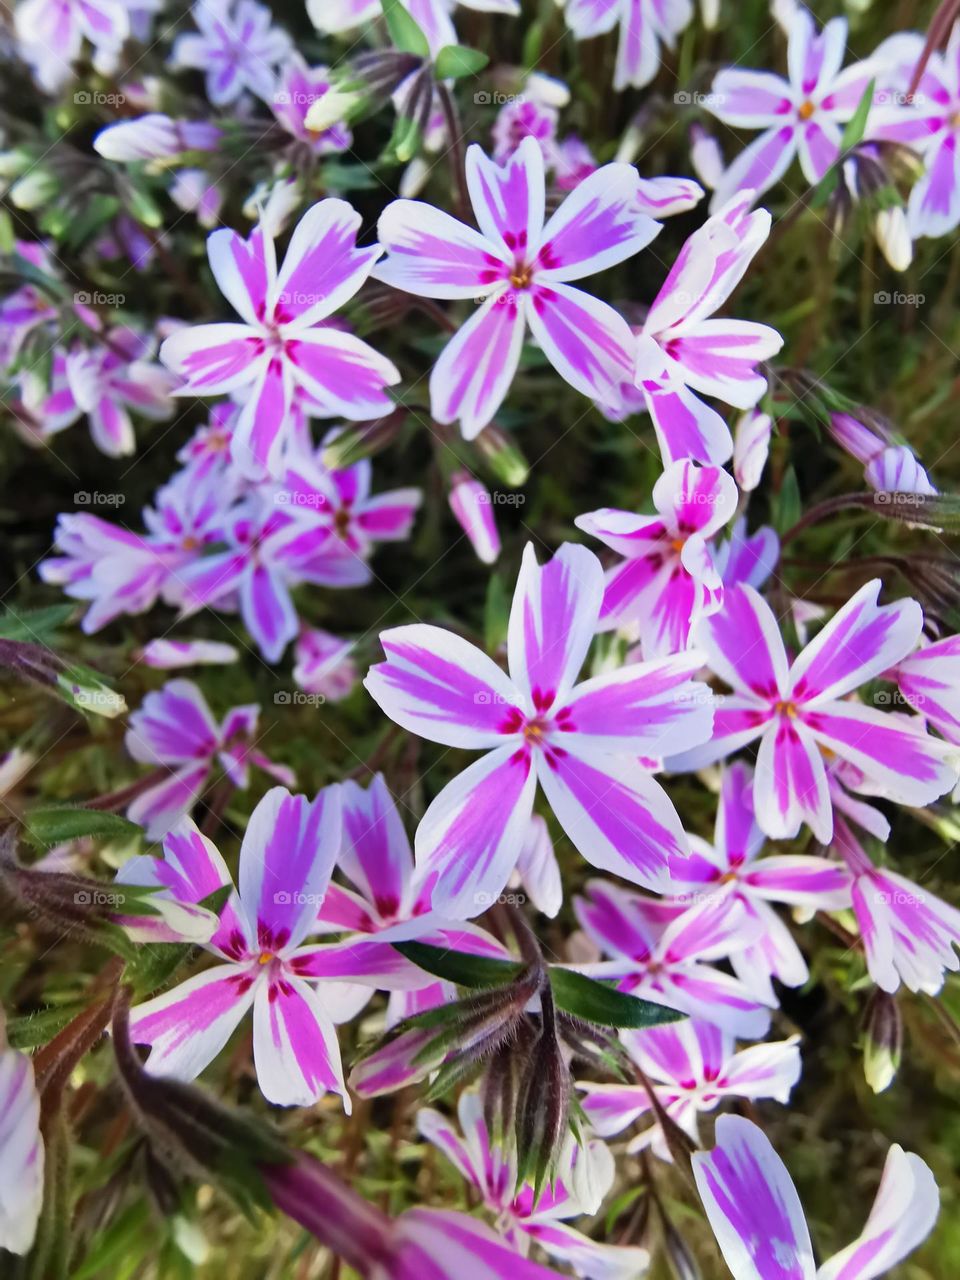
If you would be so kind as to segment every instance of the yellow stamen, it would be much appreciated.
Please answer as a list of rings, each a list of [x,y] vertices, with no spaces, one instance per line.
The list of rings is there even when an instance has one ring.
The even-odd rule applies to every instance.
[[[816,109],[816,105],[808,99],[801,104],[798,111],[798,116],[801,121],[808,121],[815,113]]]
[[[788,701],[779,701],[776,705],[775,709],[778,714],[784,715],[791,719],[795,718],[797,714],[797,709],[795,703]]]
[[[258,958],[258,964],[262,966],[268,964],[273,958],[272,953],[262,952]]]

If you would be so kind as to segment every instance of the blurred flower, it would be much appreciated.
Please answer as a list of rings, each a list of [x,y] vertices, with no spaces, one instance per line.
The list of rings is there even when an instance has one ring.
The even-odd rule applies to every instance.
[[[620,34],[614,82],[614,89],[623,90],[629,86],[642,87],[653,80],[662,63],[661,45],[672,50],[677,36],[688,26],[694,15],[693,0],[562,0],[568,27],[579,41],[606,33],[619,26]]]
[[[501,546],[495,520],[491,495],[481,482],[462,470],[452,477],[450,483],[449,501],[452,512],[466,535],[479,559],[485,564],[494,564],[499,556]]]
[[[145,697],[139,709],[131,714],[125,744],[132,759],[169,770],[170,775],[138,796],[127,809],[129,819],[146,828],[149,840],[161,838],[196,803],[218,763],[236,787],[244,790],[248,784],[249,764],[253,764],[290,786],[296,781],[290,769],[276,764],[254,747],[259,709],[255,704],[231,709],[220,723],[215,720],[200,689],[191,680],[175,679]]]
[[[207,97],[216,107],[235,103],[246,89],[268,103],[273,93],[276,80],[276,69],[294,50],[288,33],[273,25],[273,14],[269,8],[252,0],[200,0],[191,7],[191,15],[200,32],[179,34],[175,40],[170,57],[171,67],[197,69],[205,72]]]
[[[350,695],[360,676],[352,656],[355,646],[353,641],[340,638],[328,632],[314,628],[303,628],[296,640],[293,676],[298,687],[309,693],[322,695],[328,702],[338,702]]]
[[[27,1255],[33,1246],[44,1195],[45,1146],[40,1130],[40,1100],[35,1083],[33,1065],[29,1056],[11,1049],[7,1042],[3,1013],[0,1009],[0,1249],[19,1255]]]

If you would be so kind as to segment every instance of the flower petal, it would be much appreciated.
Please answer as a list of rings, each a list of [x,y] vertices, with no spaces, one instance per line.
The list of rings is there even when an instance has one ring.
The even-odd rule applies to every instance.
[[[378,222],[378,236],[390,255],[377,265],[373,273],[376,279],[419,296],[443,299],[474,298],[487,292],[495,281],[506,278],[514,258],[502,252],[498,244],[441,210],[421,201],[397,200],[386,207]]]
[[[368,692],[389,717],[409,731],[446,745],[478,749],[502,744],[511,712],[521,709],[522,696],[504,672],[481,650],[450,631],[424,624],[412,624],[382,632],[380,638],[387,660],[371,668],[364,682]]]
[[[525,313],[513,293],[502,288],[486,299],[475,315],[465,322],[444,349],[431,372],[430,381],[431,411],[434,419],[443,424],[459,421],[465,439],[473,439],[491,421],[509,390],[519,363],[525,330]]]
[[[224,963],[208,970],[132,1009],[130,1016],[130,1032],[133,1043],[151,1045],[151,1052],[145,1067],[153,1074],[188,1081],[195,1079],[220,1052],[253,1002],[257,977],[247,967]]]
[[[294,231],[277,279],[272,301],[274,317],[278,323],[298,332],[331,315],[358,292],[384,250],[378,245],[362,249],[357,247],[356,238],[362,222],[361,216],[346,200],[327,198],[312,205],[300,219]]]
[[[281,1106],[311,1106],[330,1090],[343,1097],[345,1113],[350,1114],[351,1104],[344,1081],[336,1030],[319,995],[304,981],[285,971],[260,983],[254,1006],[254,1060],[261,1090],[268,1101]]]
[[[545,286],[536,282],[530,292],[523,295],[524,311],[532,334],[554,367],[571,386],[603,405],[618,405],[622,386],[632,380],[634,339],[629,327],[621,315],[606,303],[578,289],[559,283]]]
[[[754,805],[758,823],[770,838],[788,839],[797,835],[805,821],[822,844],[828,842],[832,834],[832,808],[823,761],[814,736],[805,725],[781,715],[768,726],[762,737],[758,753],[754,784]]]
[[[711,1152],[697,1152],[692,1156],[694,1177],[711,1227],[734,1280],[814,1280],[815,1267],[809,1234],[798,1195],[788,1172],[762,1131],[754,1123],[739,1116],[723,1115],[716,1123],[716,1145]]]
[[[33,1065],[29,1056],[0,1045],[0,1249],[23,1256],[32,1250],[44,1194],[45,1149],[40,1130],[40,1098],[35,1085]]]
[[[578,185],[552,216],[545,226],[537,260],[536,280],[553,282],[577,280],[604,270],[638,253],[654,239],[662,228],[660,224],[639,210],[639,176],[634,165],[615,163],[602,166]]]
[[[539,245],[544,222],[545,190],[543,153],[537,141],[532,136],[523,139],[514,155],[502,167],[487,157],[479,145],[472,144],[466,152],[466,177],[473,210],[483,235],[511,260],[518,254],[532,253]]]

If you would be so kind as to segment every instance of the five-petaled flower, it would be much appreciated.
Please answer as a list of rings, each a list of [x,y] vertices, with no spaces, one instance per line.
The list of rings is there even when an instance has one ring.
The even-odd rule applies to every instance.
[[[719,759],[760,738],[752,797],[758,825],[771,838],[793,838],[805,822],[822,843],[829,843],[833,830],[833,803],[824,755],[854,767],[877,793],[903,804],[923,807],[956,785],[955,749],[926,733],[922,718],[888,714],[850,699],[850,694],[891,667],[915,648],[924,622],[920,604],[908,598],[883,607],[877,605],[881,582],[876,579],[864,585],[790,664],[773,609],[746,584],[726,592],[723,611],[700,621],[693,641],[706,652],[709,668],[734,690],[718,704],[712,741],[669,762],[674,768],[697,768]]]
[[[527,544],[507,630],[509,678],[487,655],[454,633],[420,623],[401,627],[380,634],[387,661],[371,668],[364,684],[383,710],[403,728],[444,745],[486,750],[486,754],[446,786],[431,804],[416,833],[416,856],[424,874],[435,871],[449,907],[469,919],[499,895],[516,863],[529,826],[537,780],[566,833],[585,858],[594,865],[655,889],[669,886],[669,860],[686,852],[686,840],[673,804],[637,759],[673,753],[673,744],[703,743],[710,731],[713,704],[705,688],[691,679],[702,663],[702,656],[692,652],[649,663],[635,663],[575,685],[595,631],[603,596],[603,571],[597,558],[585,548],[566,543],[544,567],[539,565],[532,545]]]
[[[325,322],[360,289],[382,251],[378,245],[360,250],[355,242],[362,219],[347,201],[328,197],[309,208],[296,227],[278,272],[272,233],[261,223],[246,241],[226,227],[208,237],[208,256],[217,285],[240,314],[243,323],[218,323],[182,328],[165,340],[159,357],[186,380],[176,394],[244,396],[243,408],[234,425],[231,446],[234,459],[244,469],[278,474],[293,424],[291,409],[296,388],[302,393],[309,416],[367,419],[387,414],[393,405],[383,388],[400,380],[392,363],[354,335]]]
[[[645,184],[631,165],[610,163],[580,183],[545,224],[544,154],[534,138],[525,138],[505,166],[498,166],[475,144],[466,152],[467,182],[479,231],[422,202],[402,200],[390,204],[380,217],[377,233],[389,256],[372,272],[377,279],[420,296],[442,299],[474,299],[482,305],[448,344],[433,369],[430,381],[432,415],[440,423],[460,422],[465,437],[474,438],[497,412],[516,374],[527,327],[561,377],[580,392],[603,403],[617,402],[619,384],[630,380],[634,342],[627,322],[609,305],[569,284],[632,257],[657,236],[655,184]]]

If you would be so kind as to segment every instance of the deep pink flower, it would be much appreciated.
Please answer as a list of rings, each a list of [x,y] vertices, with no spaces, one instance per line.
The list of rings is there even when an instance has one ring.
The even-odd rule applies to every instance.
[[[741,761],[727,766],[722,777],[713,845],[691,834],[691,856],[675,873],[676,893],[693,903],[707,901],[732,910],[741,903],[750,918],[761,925],[755,940],[730,954],[731,967],[743,983],[767,1004],[774,1000],[772,977],[791,987],[801,986],[809,976],[807,965],[790,931],[770,904],[783,903],[810,911],[841,909],[850,905],[850,875],[842,864],[818,856],[773,854],[760,858],[767,838],[756,822],[753,806],[754,772]]]
[[[598,560],[585,548],[567,544],[544,566],[538,565],[532,544],[526,548],[511,612],[508,643],[509,678],[487,655],[452,632],[421,624],[399,627],[380,635],[387,661],[371,668],[364,685],[386,713],[406,730],[446,745],[485,750],[486,754],[446,786],[427,811],[416,834],[417,860],[423,874],[436,873],[449,907],[469,919],[498,896],[514,867],[529,826],[537,780],[570,840],[592,864],[658,889],[669,884],[668,861],[686,849],[682,826],[666,794],[636,759],[670,753],[672,744],[702,741],[713,719],[709,695],[691,679],[703,659],[694,653],[650,663],[637,663],[575,685],[597,624],[603,594],[603,572]]]

